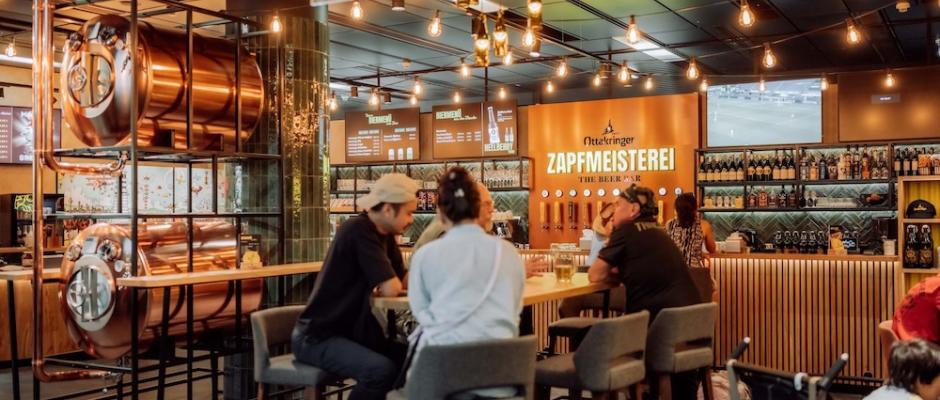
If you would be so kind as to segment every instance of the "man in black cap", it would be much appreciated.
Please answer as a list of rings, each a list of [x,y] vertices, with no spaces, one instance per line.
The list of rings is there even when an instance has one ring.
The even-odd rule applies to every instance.
[[[618,197],[613,217],[614,229],[607,244],[601,251],[589,270],[589,278],[592,282],[611,281],[624,284],[626,292],[626,313],[648,310],[651,323],[661,309],[692,305],[700,302],[700,297],[683,256],[670,237],[656,222],[658,208],[655,204],[653,192],[648,188],[632,186]],[[674,399],[696,399],[697,381],[694,373],[675,374],[672,378],[672,391]]]

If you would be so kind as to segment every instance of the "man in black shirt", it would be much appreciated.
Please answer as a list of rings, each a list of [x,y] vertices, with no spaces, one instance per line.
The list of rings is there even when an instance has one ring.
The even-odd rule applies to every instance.
[[[633,186],[623,192],[618,199],[613,217],[614,230],[607,245],[603,248],[589,270],[589,278],[592,282],[611,281],[622,283],[626,291],[626,312],[631,313],[643,310],[649,311],[651,323],[662,309],[692,305],[700,302],[700,297],[683,256],[669,236],[655,223],[659,208],[655,205],[653,192],[647,188]],[[694,373],[675,374],[672,378],[673,399],[694,399],[697,388],[697,380]]]
[[[381,296],[396,296],[400,294],[405,273],[401,254],[394,237],[400,234],[412,223],[417,204],[415,196],[417,185],[413,180],[402,174],[388,174],[378,180],[369,194],[358,200],[360,208],[368,211],[346,221],[336,233],[305,309],[299,318],[292,334],[292,351],[299,361],[315,366],[340,376],[354,378],[357,383],[350,395],[350,400],[384,399],[396,379],[405,351],[387,340],[371,309],[371,298],[376,288]]]

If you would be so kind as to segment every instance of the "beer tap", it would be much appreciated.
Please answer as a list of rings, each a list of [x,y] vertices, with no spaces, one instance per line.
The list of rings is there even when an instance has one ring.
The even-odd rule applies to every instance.
[[[577,203],[573,201],[568,201],[568,222],[571,230],[577,231],[578,227],[578,208],[579,208]]]
[[[559,201],[554,201],[553,204],[552,217],[552,221],[554,225],[556,230],[563,230],[564,226],[562,221],[562,217],[561,204]]]
[[[544,201],[539,201],[539,222],[542,230],[547,231],[550,229],[548,216],[547,215],[548,212],[547,205]]]

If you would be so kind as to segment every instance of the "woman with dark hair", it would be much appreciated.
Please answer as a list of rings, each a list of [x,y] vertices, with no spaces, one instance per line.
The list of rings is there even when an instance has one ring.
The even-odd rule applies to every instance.
[[[940,347],[932,343],[919,339],[896,342],[892,347],[888,363],[889,371],[889,377],[886,385],[873,392],[864,399],[868,400],[910,400],[914,399],[931,400],[940,399]]]
[[[687,264],[691,269],[692,277],[699,291],[703,301],[711,301],[714,297],[715,284],[707,267],[706,256],[703,252],[703,244],[709,254],[715,254],[717,248],[710,223],[699,216],[696,197],[690,193],[683,193],[677,197],[675,203],[676,217],[667,223],[667,232],[681,252]]]
[[[523,263],[511,243],[486,233],[477,221],[480,210],[480,194],[475,182],[465,169],[456,166],[443,175],[439,183],[438,213],[446,227],[447,234],[423,246],[412,256],[409,277],[409,306],[420,327],[409,338],[415,351],[414,359],[421,357],[421,349],[428,345],[440,345],[517,337],[522,307],[522,293],[526,273]],[[497,398],[516,395],[510,387],[474,391],[473,395]]]

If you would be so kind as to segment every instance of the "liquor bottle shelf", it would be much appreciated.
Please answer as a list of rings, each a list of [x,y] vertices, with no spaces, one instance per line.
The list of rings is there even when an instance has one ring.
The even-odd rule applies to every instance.
[[[802,185],[839,185],[862,184],[886,184],[890,183],[894,181],[893,179],[870,179],[866,180],[806,180],[802,181]]]
[[[905,224],[929,224],[940,223],[940,219],[936,218],[927,219],[909,218],[902,218],[901,221]]]
[[[777,208],[751,208],[739,209],[735,208],[725,209],[720,208],[700,209],[701,212],[717,213],[722,212],[838,212],[842,211],[861,212],[877,212],[896,211],[895,207],[876,207],[854,208],[839,208],[805,207],[803,208],[779,207]]]
[[[696,182],[697,185],[703,187],[731,187],[754,186],[789,185],[804,185],[808,186],[835,185],[868,184],[887,184],[895,181],[892,179],[879,179],[857,180],[802,180],[796,179],[794,180],[780,180],[758,181],[749,180],[747,181],[730,181],[708,182]],[[940,180],[940,176],[935,176],[936,180]]]

